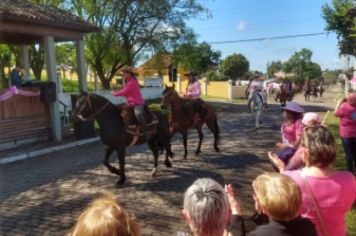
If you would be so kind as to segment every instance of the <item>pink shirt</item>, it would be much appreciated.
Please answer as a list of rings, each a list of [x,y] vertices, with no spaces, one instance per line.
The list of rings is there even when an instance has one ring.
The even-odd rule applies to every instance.
[[[281,131],[282,135],[283,143],[288,144],[293,144],[297,139],[297,138],[301,136],[303,132],[303,127],[301,119],[300,119],[292,123],[290,123],[284,122],[281,127]]]
[[[340,130],[340,136],[344,138],[356,138],[356,105],[352,106],[349,102],[345,102],[341,104],[341,106],[337,110],[334,115],[340,118],[340,127],[339,132]]]
[[[307,176],[307,180],[312,190],[314,196],[318,204],[321,215],[328,232],[329,236],[345,236],[346,232],[345,217],[347,213],[351,208],[356,198],[356,181],[352,173],[345,171],[340,171],[331,176],[321,177]],[[319,235],[322,236],[322,232],[317,214],[315,210],[313,202],[309,195],[303,180],[300,174],[301,170],[297,170],[293,171],[286,171],[282,173],[291,177],[297,184],[300,188],[302,193],[302,203],[301,214],[302,216],[310,219],[315,225]]]
[[[253,80],[250,85],[249,87],[249,91],[253,90],[257,91],[261,91],[262,89],[262,81],[258,80]]]
[[[195,81],[194,83],[190,83],[187,88],[185,96],[191,99],[196,99],[200,97],[201,93],[201,87],[199,81]]]
[[[117,96],[122,96],[126,97],[128,105],[132,107],[134,107],[138,105],[143,105],[144,103],[144,101],[141,94],[139,85],[136,79],[132,78],[128,79],[130,80],[127,80],[125,85],[124,88],[118,91],[114,91],[113,90],[112,95]]]

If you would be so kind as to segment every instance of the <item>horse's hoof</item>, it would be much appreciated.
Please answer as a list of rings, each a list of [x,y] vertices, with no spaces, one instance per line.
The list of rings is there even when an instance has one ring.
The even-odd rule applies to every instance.
[[[198,156],[200,153],[200,151],[196,151],[195,154],[195,156]]]
[[[169,155],[170,158],[174,158],[174,153],[172,152],[170,152]]]
[[[217,152],[221,152],[220,151],[219,147],[215,147],[215,151]]]
[[[165,166],[168,168],[171,168],[172,166],[173,165],[169,162],[165,162]]]
[[[157,168],[154,168],[151,173],[151,176],[152,178],[157,177]]]
[[[182,157],[186,160],[187,159],[187,155],[185,155]]]
[[[121,178],[116,182],[116,186],[118,187],[122,187],[123,186],[125,182],[125,178]]]

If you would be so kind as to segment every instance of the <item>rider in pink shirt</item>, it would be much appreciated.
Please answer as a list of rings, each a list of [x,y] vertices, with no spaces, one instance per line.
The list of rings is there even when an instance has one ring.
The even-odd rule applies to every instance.
[[[186,92],[184,95],[185,98],[193,99],[197,99],[200,98],[201,92],[201,86],[199,82],[199,81],[196,80],[192,82],[189,82]]]
[[[123,73],[123,77],[125,81],[125,85],[123,89],[116,91],[112,91],[111,94],[115,96],[122,96],[126,98],[127,102],[128,105],[134,109],[134,112],[136,119],[139,123],[140,124],[145,137],[147,140],[150,139],[147,129],[147,122],[144,115],[144,105],[145,103],[143,99],[137,79],[136,80],[134,69],[131,67],[126,67],[120,71],[124,72]]]
[[[118,91],[112,91],[112,95],[117,96],[123,96],[126,98],[127,102],[130,107],[134,107],[138,105],[142,105],[145,104],[141,94],[139,85],[136,79],[132,77],[129,77],[126,81],[124,88]]]
[[[193,101],[193,105],[194,111],[198,116],[194,117],[195,121],[196,120],[200,118],[201,121],[203,121],[205,117],[205,115],[201,113],[203,113],[202,102],[200,98],[201,94],[201,86],[199,82],[196,77],[198,75],[197,74],[193,72],[189,72],[184,76],[188,76],[188,84],[187,86],[186,93],[184,94],[184,98],[189,99]]]

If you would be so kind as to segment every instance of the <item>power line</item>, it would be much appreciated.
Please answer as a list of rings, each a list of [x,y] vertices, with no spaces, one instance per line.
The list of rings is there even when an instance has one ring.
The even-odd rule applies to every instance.
[[[318,33],[303,34],[291,35],[282,36],[266,37],[262,38],[246,39],[237,40],[221,41],[209,42],[207,43],[214,44],[225,44],[234,43],[251,42],[257,41],[272,40],[281,39],[292,38],[305,37],[319,35],[327,34],[329,32],[320,32]]]

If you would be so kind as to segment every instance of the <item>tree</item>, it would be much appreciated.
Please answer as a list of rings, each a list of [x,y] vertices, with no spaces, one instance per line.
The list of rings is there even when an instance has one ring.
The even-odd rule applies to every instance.
[[[353,0],[333,0],[332,5],[326,4],[322,7],[322,11],[323,17],[327,23],[326,30],[335,32],[337,34],[340,53],[341,54],[351,55],[356,56],[356,2]]]
[[[312,53],[313,52],[308,49],[304,48],[301,50],[296,52],[290,57],[288,61],[283,64],[283,71],[287,73],[293,73],[295,76],[295,80],[302,82],[305,80],[317,79],[321,79],[321,69],[319,65],[318,64],[311,61]]]
[[[338,75],[342,72],[335,70],[337,71],[326,71],[322,74],[323,82],[327,85],[332,85],[336,84],[338,80]]]
[[[222,74],[223,74],[225,78],[223,78],[224,80],[229,79],[235,80],[239,77],[243,76],[245,73],[249,71],[249,62],[244,55],[240,54],[232,54],[223,60],[220,65],[220,70]]]
[[[0,74],[1,84],[3,88],[7,88],[9,83],[9,81],[6,77],[5,71],[5,67],[10,67],[11,65],[12,57],[12,53],[8,46],[6,45],[0,44]]]
[[[56,61],[60,66],[64,76],[63,79],[66,79],[66,71],[68,71],[70,67],[74,70],[76,70],[77,66],[76,65],[76,52],[73,44],[71,43],[64,43],[56,46]]]
[[[281,61],[272,61],[271,63],[267,65],[267,73],[269,77],[273,77],[275,75],[273,74],[282,70],[283,65]]]
[[[87,60],[94,69],[101,81],[104,88],[110,88],[110,82],[118,69],[126,64],[133,65],[136,59],[144,49],[163,50],[176,43],[190,31],[186,29],[184,21],[197,15],[205,11],[204,7],[195,0],[162,0],[148,1],[126,0],[104,0],[100,1],[84,0],[70,0],[72,8],[77,14],[102,29],[101,32],[86,36],[87,48]]]
[[[212,67],[218,65],[220,60],[221,52],[212,50],[210,45],[206,42],[198,44],[193,42],[189,43],[186,43],[179,46],[173,53],[173,64],[177,65],[180,68],[186,71],[194,71],[199,74],[205,73]]]

